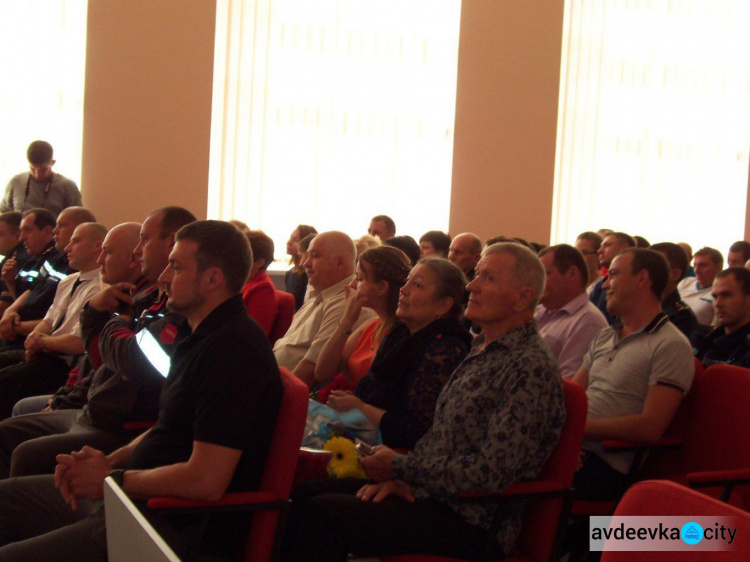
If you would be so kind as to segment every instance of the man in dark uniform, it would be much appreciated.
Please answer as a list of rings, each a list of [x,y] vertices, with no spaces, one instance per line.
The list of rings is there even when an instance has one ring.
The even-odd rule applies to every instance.
[[[750,303],[750,271],[742,267],[731,267],[717,274],[712,287],[712,294],[715,312],[719,322],[718,327],[702,337],[697,337],[694,346],[695,355],[700,359],[705,367],[715,364],[729,364],[745,367],[750,367]]]
[[[22,268],[30,257],[23,243],[19,239],[19,230],[22,217],[22,213],[14,211],[9,211],[4,213],[0,214],[0,254],[2,257],[0,260],[0,271],[4,270],[6,262],[18,264]],[[2,277],[0,274],[0,314],[14,301],[8,290]]]
[[[693,337],[698,326],[697,318],[690,307],[681,300],[677,287],[678,283],[686,276],[689,266],[687,256],[682,248],[674,243],[665,242],[652,245],[650,249],[661,253],[666,259],[670,267],[670,278],[662,300],[662,309],[672,323],[689,339]]]
[[[175,234],[180,227],[196,220],[192,213],[179,207],[167,207],[153,212],[144,222],[140,231],[140,241],[133,251],[144,279],[135,285],[123,280],[101,291],[92,298],[81,314],[81,326],[89,359],[97,368],[88,381],[87,400],[80,410],[62,409],[58,411],[14,418],[0,425],[0,478],[52,472],[55,465],[55,455],[89,444],[108,453],[129,441],[136,435],[125,430],[125,424],[136,421],[153,421],[158,415],[159,398],[164,378],[140,349],[136,337],[144,328],[151,330],[168,355],[174,348],[175,314],[166,315],[166,295],[157,290],[157,279],[167,265]]]
[[[21,349],[23,345],[23,338],[31,332],[38,321],[42,319],[53,301],[58,282],[72,272],[69,266],[66,255],[56,245],[53,232],[56,226],[55,217],[46,209],[33,209],[23,214],[20,229],[20,239],[24,244],[32,257],[21,270],[17,265],[6,262],[3,272],[6,285],[14,301],[6,310],[0,322],[0,336],[5,340],[2,346],[6,349]],[[89,213],[92,218],[80,222],[94,222],[95,218]],[[60,246],[65,247],[69,241],[69,237]]]

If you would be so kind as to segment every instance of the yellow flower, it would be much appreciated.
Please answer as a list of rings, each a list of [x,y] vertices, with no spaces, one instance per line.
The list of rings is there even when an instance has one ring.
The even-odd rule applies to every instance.
[[[367,477],[359,461],[358,453],[353,442],[347,438],[341,437],[333,437],[324,444],[324,450],[331,451],[332,455],[327,467],[328,474],[334,478],[355,478],[366,479]]]

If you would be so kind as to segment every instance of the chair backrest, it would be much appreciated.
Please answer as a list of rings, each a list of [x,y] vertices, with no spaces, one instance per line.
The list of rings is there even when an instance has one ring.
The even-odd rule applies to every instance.
[[[563,379],[565,397],[566,419],[558,443],[549,458],[539,477],[540,480],[551,480],[559,482],[565,488],[571,488],[581,446],[587,413],[587,400],[585,391],[579,384]],[[563,506],[563,498],[543,498],[529,503],[517,549],[526,557],[533,560],[545,561],[551,558]]]
[[[298,454],[302,439],[307,415],[309,389],[304,383],[285,368],[280,366],[280,374],[283,384],[283,396],[259,490],[272,493],[277,500],[288,500],[291,490]],[[275,534],[279,515],[279,511],[264,511],[254,513],[245,546],[244,561],[263,562],[268,561],[273,550]]]
[[[716,554],[716,559],[731,561],[747,560],[750,549],[750,514],[693,490],[669,481],[652,480],[641,482],[631,486],[619,503],[614,516],[675,516],[698,517],[703,516],[731,518],[731,526],[738,528],[730,551]],[[605,551],[601,557],[602,562],[627,562],[634,560],[645,562],[694,561],[710,559],[711,553],[696,551],[649,551],[645,552]]]
[[[680,448],[667,448],[650,451],[637,474],[638,479],[646,479],[663,478],[680,470],[681,458],[682,453]],[[664,434],[664,438],[677,438],[683,443],[692,418],[692,412],[696,394],[695,387],[700,385],[699,380],[703,377],[704,371],[701,361],[695,358],[695,372],[693,384],[689,392],[683,399],[671,423]]]
[[[700,471],[746,468],[750,467],[750,440],[741,436],[743,428],[750,427],[750,369],[729,365],[712,365],[706,369],[701,377],[696,378],[690,423],[686,435],[682,450],[680,471],[684,473]],[[750,493],[745,486],[736,491],[750,501]]]
[[[292,294],[285,292],[276,290],[275,293],[278,305],[278,313],[271,328],[269,336],[269,341],[273,347],[276,341],[285,335],[291,324],[295,311],[295,300]]]

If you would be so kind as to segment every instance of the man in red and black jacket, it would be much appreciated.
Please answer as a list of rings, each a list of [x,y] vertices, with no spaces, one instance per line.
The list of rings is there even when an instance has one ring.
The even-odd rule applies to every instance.
[[[196,219],[191,213],[179,207],[167,207],[153,212],[144,222],[140,230],[140,240],[133,253],[147,282],[137,285],[130,283],[115,283],[94,296],[82,312],[80,322],[89,358],[94,364],[102,362],[91,376],[86,403],[81,410],[55,410],[50,418],[45,413],[8,420],[0,425],[0,477],[50,473],[54,471],[56,455],[88,445],[108,452],[128,442],[143,426],[131,422],[155,420],[158,412],[158,401],[164,376],[158,367],[159,358],[154,358],[138,339],[137,334],[147,329],[156,339],[163,353],[170,354],[175,344],[174,316],[166,313],[166,300],[155,283],[167,264],[177,230]],[[29,426],[34,426],[37,432],[33,435]],[[25,424],[20,430],[16,424]]]

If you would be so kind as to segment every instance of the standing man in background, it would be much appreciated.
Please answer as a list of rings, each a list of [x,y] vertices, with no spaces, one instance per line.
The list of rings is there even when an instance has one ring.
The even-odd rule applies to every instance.
[[[8,184],[3,198],[0,202],[0,212],[13,211],[24,211],[35,208],[44,208],[52,212],[55,217],[64,209],[71,206],[82,206],[81,194],[76,184],[71,180],[51,170],[55,163],[52,146],[45,141],[38,140],[31,143],[27,150],[27,157],[29,164],[29,173],[24,172],[13,177]]]

